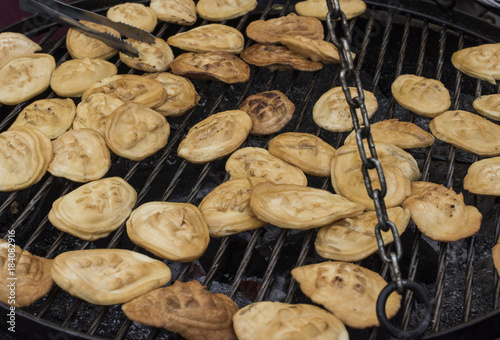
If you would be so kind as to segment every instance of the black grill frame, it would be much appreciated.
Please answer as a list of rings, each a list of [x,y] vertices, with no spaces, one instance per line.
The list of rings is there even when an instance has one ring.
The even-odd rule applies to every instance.
[[[463,109],[473,112],[471,100],[481,94],[500,93],[500,88],[464,75],[452,68],[449,58],[454,51],[466,47],[500,40],[500,28],[454,10],[443,10],[430,1],[382,0],[367,2],[369,9],[364,15],[350,22],[354,33],[353,50],[358,54],[355,61],[365,88],[375,93],[379,101],[379,110],[371,121],[394,118],[411,121],[427,130],[428,119],[411,114],[397,105],[390,94],[390,82],[401,73],[413,73],[442,80],[452,95],[452,109]],[[437,182],[464,193],[466,203],[478,206],[485,217],[479,235],[451,244],[434,242],[427,239],[411,224],[403,236],[407,266],[404,275],[417,281],[422,280],[436,303],[436,313],[427,337],[443,339],[492,338],[500,335],[500,287],[497,274],[491,262],[484,254],[496,243],[500,229],[500,199],[492,200],[463,191],[463,176],[468,168],[478,157],[437,141],[433,147],[410,151],[418,161],[425,180]],[[280,89],[297,105],[294,117],[282,132],[296,130],[317,134],[335,147],[340,147],[346,135],[323,131],[313,124],[309,113],[321,93],[338,84],[339,65],[331,65],[318,72],[272,72],[251,66],[251,80],[245,84],[231,85],[208,81],[193,81],[202,98],[200,105],[178,118],[169,120],[172,130],[168,145],[155,155],[141,162],[133,162],[114,157],[112,170],[105,176],[118,175],[130,182],[139,192],[137,205],[154,200],[182,201],[197,204],[215,186],[228,179],[224,169],[225,158],[203,165],[193,165],[178,158],[175,153],[176,148],[191,126],[212,113],[235,108],[249,95],[265,90]],[[225,293],[238,302],[241,307],[250,300],[242,298],[245,284],[261,286],[257,292],[254,288],[250,301],[273,300],[295,303],[308,302],[289,275],[289,270],[296,266],[322,260],[314,252],[315,230],[297,232],[270,226],[253,231],[212,241],[210,252],[192,265],[167,262],[172,267],[173,279],[184,280],[198,279],[212,291]],[[127,240],[123,226],[104,240],[86,242],[60,232],[50,225],[47,216],[52,201],[76,188],[78,184],[48,175],[33,187],[14,193],[0,193],[0,233],[5,236],[8,230],[15,230],[20,246],[37,255],[52,258],[64,251],[94,247],[121,247],[147,253]],[[145,339],[178,339],[179,335],[132,323],[123,316],[118,319],[120,326],[113,326],[113,318],[120,314],[119,306],[93,306],[54,287],[48,296],[29,307],[17,311],[17,330],[30,338],[55,339],[59,338],[94,339],[107,332],[115,339],[135,339],[138,332]],[[22,32],[31,37],[40,36],[44,52],[53,54],[59,64],[70,58],[64,47],[64,38],[52,39],[65,29],[33,16],[2,30]],[[258,7],[256,11],[225,23],[243,31],[249,21],[283,15],[293,10],[293,1],[280,2],[276,1]],[[419,321],[421,304],[408,295],[395,321],[409,328]],[[27,102],[14,107],[0,106],[0,131],[5,131]],[[383,329],[349,330],[352,339],[390,339]],[[76,6],[102,13],[118,1],[83,0],[75,2]],[[387,267],[374,255],[360,263],[388,278]],[[159,23],[154,34],[165,39],[168,35],[190,28]],[[333,190],[329,180],[308,177],[311,186]],[[265,147],[270,137],[249,137],[245,145]],[[453,321],[447,314],[455,302],[462,306],[458,311],[461,319]],[[479,281],[487,281],[488,291],[474,297]],[[120,73],[134,72],[114,57]],[[456,275],[464,278],[455,285],[446,276]],[[31,101],[55,95],[49,90]],[[2,319],[6,315],[8,306],[0,302]],[[12,213],[14,202],[19,202],[20,213]],[[399,42],[399,50],[394,50],[395,40]],[[199,19],[196,25],[208,23]],[[431,266],[430,274],[423,269]]]

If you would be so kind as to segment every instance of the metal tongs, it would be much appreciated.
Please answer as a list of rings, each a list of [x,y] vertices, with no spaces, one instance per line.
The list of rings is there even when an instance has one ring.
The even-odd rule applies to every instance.
[[[50,20],[71,28],[77,29],[84,34],[102,41],[111,47],[133,57],[138,57],[139,53],[131,44],[112,34],[107,32],[100,32],[81,23],[77,20],[83,20],[92,22],[113,28],[125,37],[151,44],[155,44],[155,37],[145,30],[120,22],[116,22],[95,13],[88,11],[54,0],[19,0],[20,7],[22,10],[37,14]]]

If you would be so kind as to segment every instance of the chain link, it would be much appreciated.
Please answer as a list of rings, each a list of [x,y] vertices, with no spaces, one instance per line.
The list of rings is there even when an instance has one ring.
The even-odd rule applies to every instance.
[[[354,129],[356,132],[356,139],[362,163],[361,169],[368,195],[373,199],[378,219],[376,234],[379,249],[382,260],[389,265],[392,279],[398,283],[397,287],[398,293],[402,294],[404,289],[401,283],[402,279],[397,261],[401,260],[402,256],[402,248],[401,243],[397,229],[394,224],[388,220],[384,198],[387,192],[387,186],[381,163],[377,156],[375,145],[370,132],[370,123],[365,104],[364,94],[359,75],[355,70],[349,43],[351,35],[350,30],[345,15],[340,9],[338,0],[327,1],[329,12],[327,19],[327,24],[333,43],[339,51],[341,61],[342,69],[340,73],[340,78],[343,91],[350,108]],[[384,247],[384,243],[380,231],[380,227],[384,231],[391,231],[393,235],[396,251],[395,256],[387,256]],[[372,180],[369,171],[375,169],[378,179],[380,189],[374,189]],[[335,32],[333,20],[340,20],[343,36],[339,37]],[[352,97],[349,84],[353,84],[357,93],[357,97]],[[361,126],[355,109],[360,109],[363,122]],[[370,156],[368,156],[365,146],[368,146]]]
[[[403,280],[399,264],[403,254],[401,240],[396,225],[388,219],[384,198],[387,192],[387,185],[381,164],[377,156],[374,142],[370,130],[370,123],[365,104],[365,98],[359,74],[355,70],[350,46],[351,40],[351,32],[345,15],[340,8],[339,0],[326,0],[328,8],[326,24],[333,42],[339,52],[341,66],[340,79],[342,88],[349,106],[357,143],[362,164],[361,169],[368,195],[373,199],[378,221],[375,231],[380,257],[389,266],[392,283],[381,293],[377,303],[377,314],[382,325],[399,338],[409,338],[423,333],[430,322],[432,314],[431,308],[432,304],[422,286],[412,281]],[[424,319],[414,331],[403,331],[392,326],[385,315],[385,306],[388,296],[388,291],[394,287],[401,296],[407,288],[414,291],[424,299],[427,308],[427,312]],[[381,232],[392,232],[394,249],[387,254]],[[368,170],[376,170],[378,181],[380,188],[374,189],[372,185],[373,181]],[[335,22],[340,22],[340,35],[335,32]],[[349,84],[353,86],[356,93],[356,97],[352,96]],[[356,110],[360,109],[362,120],[361,125]],[[370,157],[367,155],[366,147],[368,147]]]

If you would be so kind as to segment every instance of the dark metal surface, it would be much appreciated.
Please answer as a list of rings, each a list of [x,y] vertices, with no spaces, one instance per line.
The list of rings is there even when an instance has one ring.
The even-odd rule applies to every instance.
[[[499,41],[500,29],[459,12],[442,10],[431,1],[381,0],[367,2],[369,9],[364,15],[350,21],[353,51],[357,54],[355,64],[364,89],[374,92],[379,102],[379,110],[372,118],[372,122],[393,118],[410,121],[427,130],[429,119],[411,114],[394,102],[389,85],[400,74],[411,73],[441,80],[450,91],[453,109],[473,110],[472,100],[482,94],[499,93],[499,87],[462,75],[450,63],[451,54],[459,49],[484,43]],[[499,337],[498,316],[500,290],[490,251],[498,238],[500,227],[500,200],[470,194],[463,190],[463,176],[477,157],[438,140],[432,148],[411,150],[426,180],[446,185],[464,194],[466,203],[477,206],[483,216],[482,228],[473,238],[451,243],[437,243],[422,236],[412,223],[401,237],[403,248],[402,270],[405,277],[422,284],[435,303],[433,320],[425,336],[435,339],[473,339],[478,325],[489,330],[489,338]],[[177,157],[175,150],[190,127],[211,114],[236,107],[249,95],[268,90],[280,89],[295,103],[296,113],[282,131],[301,131],[316,134],[335,147],[341,146],[346,135],[321,130],[312,122],[311,112],[315,102],[326,90],[339,85],[339,65],[328,65],[319,72],[272,72],[252,66],[250,79],[246,84],[229,85],[216,82],[197,80],[193,82],[201,98],[200,105],[180,117],[167,118],[172,128],[169,143],[156,154],[138,163],[115,156],[109,176],[123,176],[138,192],[137,206],[150,201],[160,200],[198,204],[205,195],[227,178],[224,166],[226,158],[202,165],[191,164]],[[260,229],[218,239],[212,238],[206,252],[199,260],[186,264],[167,261],[176,280],[198,280],[213,292],[227,294],[241,307],[255,301],[267,300],[293,303],[310,302],[299,290],[289,271],[296,266],[323,261],[314,251],[315,231],[280,230],[272,225]],[[117,306],[97,306],[78,300],[55,286],[45,298],[19,311],[17,329],[20,338],[61,339],[71,338],[156,339],[181,339],[176,334],[130,322]],[[18,192],[0,194],[0,235],[15,229],[17,244],[37,255],[52,258],[65,251],[78,249],[112,247],[131,249],[151,255],[130,242],[123,226],[106,238],[92,242],[86,242],[59,231],[48,222],[47,215],[54,200],[80,185],[48,174],[37,185]],[[44,52],[53,54],[59,64],[70,58],[64,45],[64,37],[58,36],[59,27],[40,18],[30,18],[5,29],[24,33],[40,42]],[[401,310],[392,322],[404,329],[413,329],[422,318],[426,306],[409,292],[404,298]],[[284,14],[293,10],[293,2],[270,3],[250,14],[224,23],[244,31],[250,21]],[[0,131],[7,129],[27,102],[14,107],[0,106]],[[363,330],[349,329],[351,339],[391,339],[390,335],[380,328]],[[375,254],[359,264],[388,278],[389,267]],[[115,1],[76,1],[76,5],[103,14]],[[165,39],[172,34],[189,29],[175,25],[159,24],[154,34]],[[265,147],[272,136],[251,136],[244,145]],[[332,190],[329,179],[308,177],[310,186]],[[0,305],[2,330],[5,326],[6,304]],[[120,74],[131,70],[114,58]],[[54,96],[49,90],[32,100]],[[207,24],[200,19],[196,25]],[[182,52],[174,49],[175,56]]]

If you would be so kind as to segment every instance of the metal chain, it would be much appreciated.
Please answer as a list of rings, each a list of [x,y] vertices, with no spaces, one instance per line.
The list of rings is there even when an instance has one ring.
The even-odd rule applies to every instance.
[[[420,338],[432,319],[432,304],[422,286],[412,281],[403,280],[399,264],[402,258],[402,245],[398,230],[394,223],[389,220],[384,199],[387,192],[387,185],[381,164],[377,156],[374,142],[370,130],[370,123],[365,104],[365,98],[359,74],[355,70],[350,47],[352,36],[345,14],[341,11],[339,0],[326,0],[328,8],[326,23],[333,43],[338,50],[341,64],[340,79],[344,94],[349,105],[358,147],[362,163],[361,169],[368,195],[373,199],[378,220],[375,231],[378,246],[381,259],[389,266],[392,282],[380,294],[377,304],[377,315],[381,324],[394,335],[401,339]],[[415,291],[426,305],[427,313],[419,326],[411,331],[403,331],[395,327],[389,322],[385,313],[385,307],[389,294],[395,290],[401,295],[407,290]],[[386,232],[390,230],[394,239],[394,249],[387,254],[381,232]],[[376,170],[380,189],[375,189],[368,170]],[[340,21],[342,31],[336,34],[334,23]],[[352,97],[349,84],[353,85],[357,92],[357,97]],[[360,110],[363,121],[361,126],[355,109]],[[370,151],[370,157],[366,154],[365,143]]]
[[[350,48],[351,36],[350,30],[345,15],[340,9],[338,0],[333,0],[334,6],[328,1],[329,12],[327,18],[327,24],[333,43],[339,51],[342,68],[340,75],[341,85],[350,109],[358,147],[362,163],[361,169],[369,197],[373,199],[378,219],[378,223],[375,230],[379,249],[382,260],[389,265],[392,279],[397,283],[397,290],[401,295],[404,291],[402,284],[402,278],[398,263],[402,258],[402,249],[401,242],[396,226],[388,218],[384,198],[387,192],[387,185],[381,164],[377,156],[374,143],[370,131],[370,123],[365,104],[364,94],[361,82],[358,74],[355,69]],[[381,235],[380,228],[385,232],[391,230],[393,235],[396,252],[392,251],[387,256],[384,246],[384,242]],[[373,189],[372,180],[368,170],[376,169],[380,189]],[[333,22],[341,19],[341,26],[344,36],[339,37],[335,32]],[[357,97],[352,98],[349,83],[354,84],[357,91]],[[362,128],[356,113],[356,109],[360,109],[363,120]],[[365,147],[364,139],[366,140],[370,153],[370,157],[368,157]]]

